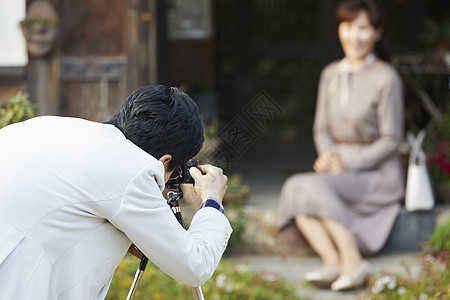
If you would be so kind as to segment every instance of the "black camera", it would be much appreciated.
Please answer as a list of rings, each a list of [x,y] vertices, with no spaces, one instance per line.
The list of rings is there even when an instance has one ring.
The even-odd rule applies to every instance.
[[[171,186],[180,184],[185,183],[194,183],[194,180],[189,171],[190,167],[196,167],[198,163],[198,160],[194,157],[190,159],[185,163],[184,163],[180,166],[173,172],[166,185]]]

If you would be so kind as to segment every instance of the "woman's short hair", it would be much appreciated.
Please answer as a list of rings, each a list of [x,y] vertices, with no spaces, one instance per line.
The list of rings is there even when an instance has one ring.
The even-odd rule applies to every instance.
[[[172,157],[168,169],[171,171],[197,154],[201,149],[204,140],[203,135],[203,127],[197,105],[187,94],[180,92],[177,88],[160,85],[149,85],[137,89],[127,98],[122,106],[112,118],[106,123],[114,125],[122,131],[126,138],[151,155],[158,159],[165,154],[170,154]]]
[[[383,27],[385,17],[384,12],[381,6],[377,4],[377,2],[370,0],[344,0],[339,2],[336,11],[336,19],[337,25],[344,21],[351,22],[355,19],[361,10],[363,10],[367,12],[371,24],[374,28],[378,29]]]

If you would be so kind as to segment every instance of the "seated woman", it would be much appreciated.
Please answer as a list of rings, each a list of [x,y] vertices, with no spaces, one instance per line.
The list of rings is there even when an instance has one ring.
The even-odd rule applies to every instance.
[[[340,43],[345,54],[344,58],[325,67],[320,78],[316,111],[313,129],[314,141],[319,155],[313,166],[315,173],[295,174],[286,181],[282,189],[280,203],[280,229],[281,235],[294,225],[322,260],[321,270],[305,274],[305,279],[314,284],[330,286],[332,290],[339,291],[357,287],[365,283],[370,271],[370,266],[361,256],[375,253],[381,249],[389,234],[399,210],[404,191],[403,174],[397,150],[403,135],[403,103],[401,79],[392,66],[388,64],[376,50],[382,35],[382,11],[373,0],[346,0],[338,5],[336,13]]]

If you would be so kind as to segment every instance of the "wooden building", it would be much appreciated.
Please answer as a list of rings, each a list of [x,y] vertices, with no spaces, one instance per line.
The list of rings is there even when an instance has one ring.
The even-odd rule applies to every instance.
[[[46,1],[52,5],[58,17],[58,33],[54,48],[49,54],[39,57],[30,56],[27,64],[20,67],[0,66],[0,98],[3,102],[18,89],[28,91],[32,101],[36,103],[38,114],[54,114],[80,117],[103,122],[118,108],[129,93],[139,86],[158,83],[180,87],[190,93],[208,119],[219,118],[224,127],[235,117],[241,114],[256,95],[263,91],[283,110],[284,115],[276,119],[263,131],[257,132],[259,145],[295,146],[300,141],[307,141],[308,147],[312,147],[310,135],[319,73],[323,66],[342,55],[338,42],[334,17],[336,1],[324,0],[18,0],[25,2],[28,10],[34,1]],[[385,34],[397,54],[423,49],[419,39],[426,19],[440,20],[449,8],[446,0],[383,0],[389,18]]]

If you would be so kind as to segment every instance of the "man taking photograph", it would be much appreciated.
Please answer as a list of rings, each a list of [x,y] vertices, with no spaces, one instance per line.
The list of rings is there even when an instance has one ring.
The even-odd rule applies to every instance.
[[[178,281],[193,286],[199,286],[212,276],[225,249],[232,230],[221,205],[227,180],[221,169],[208,165],[189,169],[195,181],[195,192],[190,192],[204,203],[195,215],[188,230],[183,229],[175,218],[162,194],[165,184],[174,170],[199,152],[203,143],[203,128],[197,107],[190,97],[176,89],[159,85],[142,87],[132,93],[112,119],[103,124],[75,118],[46,116],[34,118],[21,123],[10,125],[0,130],[0,299],[104,299],[115,270],[132,243],[159,268]]]

